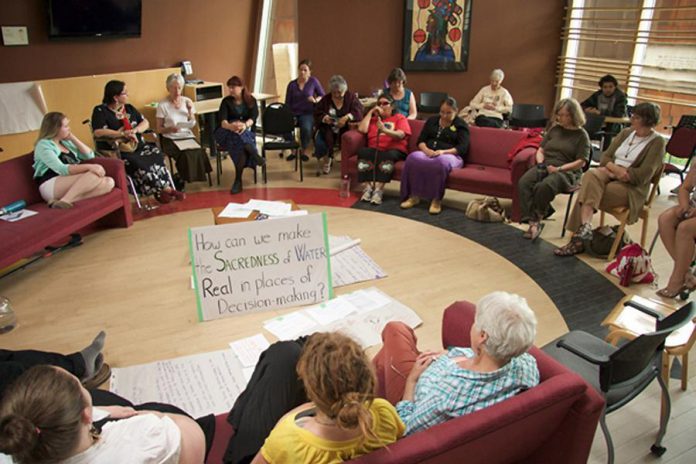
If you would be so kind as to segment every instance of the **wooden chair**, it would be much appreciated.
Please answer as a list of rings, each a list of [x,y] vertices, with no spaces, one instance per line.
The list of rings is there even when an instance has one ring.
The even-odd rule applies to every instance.
[[[601,210],[600,219],[600,227],[604,225],[605,219],[605,213],[612,215],[619,221],[620,226],[607,259],[609,261],[613,260],[618,250],[618,246],[621,242],[626,227],[630,209],[626,206],[604,211],[605,210]],[[649,215],[652,203],[657,193],[659,186],[659,182],[663,172],[663,166],[654,173],[651,180],[652,186],[644,205],[639,214],[639,219],[643,221],[642,225],[640,243],[641,247],[645,248],[645,244]]]

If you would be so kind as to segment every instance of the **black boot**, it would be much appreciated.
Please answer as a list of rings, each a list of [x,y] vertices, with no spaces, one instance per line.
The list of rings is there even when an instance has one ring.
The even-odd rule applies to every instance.
[[[242,184],[241,179],[236,179],[233,183],[230,192],[232,194],[242,193]]]

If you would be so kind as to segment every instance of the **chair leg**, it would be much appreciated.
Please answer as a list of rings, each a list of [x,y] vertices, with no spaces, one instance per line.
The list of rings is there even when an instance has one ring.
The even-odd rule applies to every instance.
[[[656,244],[657,239],[659,235],[659,231],[660,230],[656,231],[653,238],[652,239],[650,247],[648,251],[648,254],[651,255]]]
[[[647,235],[647,231],[648,225],[649,215],[646,213],[645,217],[642,218],[642,222],[641,235],[640,243],[642,248],[645,249],[645,243]]]
[[[688,351],[681,356],[681,391],[687,391],[688,375]]]
[[[303,161],[300,155],[300,152],[298,148],[298,154],[297,159],[299,159],[299,165],[300,177],[300,181],[303,182]]]
[[[651,453],[657,456],[661,456],[665,453],[666,449],[662,444],[662,440],[666,433],[667,427],[671,412],[671,402],[669,392],[662,376],[658,374],[657,379],[662,391],[662,399],[664,406],[664,412],[661,416],[660,423],[660,427],[656,441],[651,447]]]
[[[565,234],[566,230],[566,226],[569,215],[573,197],[575,192],[571,192],[569,195],[568,203],[566,208],[561,234],[561,238],[563,238]]]
[[[607,448],[607,464],[614,464],[614,448],[612,439],[606,423],[606,415],[605,411],[603,411],[600,418],[600,426],[604,436]]]
[[[266,184],[267,182],[267,166],[265,162],[262,166],[262,173],[263,183]],[[262,155],[261,155],[264,160],[267,160],[265,148],[262,148]],[[281,153],[282,155],[282,150]]]
[[[604,211],[601,211],[600,214],[600,220],[599,227],[603,227],[604,225],[605,219],[605,215]]]
[[[135,188],[134,182],[130,176],[126,176],[130,190],[135,199],[138,209],[142,209],[142,205],[140,201],[139,196]]]
[[[613,243],[609,254],[607,258],[608,262],[609,261],[613,260],[618,250],[618,246],[625,231],[626,223],[625,221],[621,221],[621,224],[617,232],[616,238]]]

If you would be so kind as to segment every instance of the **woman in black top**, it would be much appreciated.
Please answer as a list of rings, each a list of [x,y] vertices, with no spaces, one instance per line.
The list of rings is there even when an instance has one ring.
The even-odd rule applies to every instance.
[[[469,130],[467,124],[457,116],[458,109],[456,100],[449,96],[441,103],[439,116],[433,116],[427,120],[419,137],[418,144],[419,150],[408,155],[401,177],[401,208],[408,209],[418,204],[421,198],[428,198],[432,200],[428,211],[432,214],[439,214],[441,210],[441,201],[444,196],[447,178],[453,168],[462,168],[469,144]]]
[[[255,168],[256,166],[265,164],[265,159],[259,156],[255,138],[255,124],[259,114],[257,102],[244,85],[242,79],[237,76],[233,76],[227,82],[229,95],[222,100],[218,114],[221,123],[214,133],[216,142],[221,148],[229,153],[235,166],[235,178],[230,192],[234,194],[242,191],[242,172],[245,167]]]
[[[95,107],[92,114],[91,122],[95,137],[103,139],[97,141],[97,151],[113,151],[116,144],[120,155],[124,161],[127,174],[132,178],[136,191],[143,195],[153,195],[160,203],[167,203],[174,199],[183,200],[186,196],[172,188],[162,153],[156,145],[147,143],[143,140],[142,135],[149,127],[149,123],[132,105],[128,104],[128,94],[126,85],[123,81],[112,80],[105,85],[103,103]]]

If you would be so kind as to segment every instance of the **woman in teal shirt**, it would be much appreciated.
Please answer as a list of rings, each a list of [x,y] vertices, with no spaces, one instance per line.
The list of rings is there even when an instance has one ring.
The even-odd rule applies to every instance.
[[[387,79],[388,87],[383,89],[383,94],[387,94],[392,96],[396,103],[396,112],[402,114],[408,118],[406,119],[416,119],[417,115],[417,107],[415,97],[413,93],[410,89],[405,88],[406,80],[406,76],[403,70],[397,67],[391,71]]]
[[[94,158],[94,154],[91,148],[78,139],[70,130],[69,120],[64,114],[57,112],[50,112],[45,115],[42,122],[34,152],[34,178],[38,185],[41,196],[48,203],[49,207],[63,209],[71,208],[76,201],[102,195],[110,192],[114,187],[114,180],[106,176],[104,168],[98,164],[80,164],[80,160],[88,160]]]

